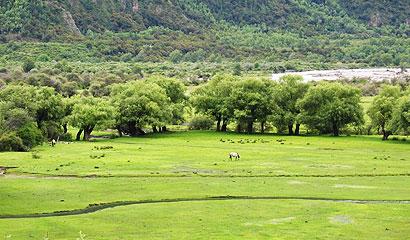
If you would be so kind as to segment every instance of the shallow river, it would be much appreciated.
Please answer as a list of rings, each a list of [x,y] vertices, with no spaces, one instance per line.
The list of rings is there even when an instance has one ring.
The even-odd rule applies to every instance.
[[[399,78],[410,77],[410,68],[405,72],[401,72],[401,69],[397,68],[370,68],[368,69],[349,69],[327,70],[320,70],[300,72],[292,72],[273,74],[272,77],[273,80],[279,80],[283,76],[289,74],[301,75],[304,79],[306,81],[335,80],[345,79],[362,78],[366,78],[375,81],[392,80],[390,79]]]

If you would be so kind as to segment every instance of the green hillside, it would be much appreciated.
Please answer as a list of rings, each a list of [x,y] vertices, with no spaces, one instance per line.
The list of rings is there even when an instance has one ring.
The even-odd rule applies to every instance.
[[[335,0],[248,0],[244,1],[226,0],[73,0],[66,1],[60,0],[0,0],[0,67],[10,68],[17,65],[12,62],[23,62],[29,60],[49,66],[62,61],[100,63],[104,62],[151,63],[159,63],[168,62],[172,64],[206,62],[218,63],[228,63],[228,71],[232,68],[232,64],[240,63],[243,70],[249,70],[273,72],[288,70],[297,70],[394,66],[407,66],[410,62],[410,18],[410,2],[406,0],[377,1],[373,3],[362,0],[349,1]],[[193,72],[194,68],[182,66],[170,72],[161,67],[151,71],[159,73],[168,72],[171,77],[185,71]],[[214,74],[201,67],[199,77]],[[226,67],[216,66],[220,70]]]
[[[62,34],[73,35],[85,34],[89,31],[98,32],[110,31],[117,32],[139,31],[152,26],[161,26],[185,32],[200,32],[223,21],[236,25],[262,25],[268,29],[284,30],[307,35],[318,33],[360,33],[380,27],[392,27],[397,28],[410,22],[410,3],[406,0],[378,1],[374,4],[364,0],[347,1],[335,0],[251,0],[244,1],[226,0],[207,0],[203,1],[195,0],[73,0],[66,1],[58,0],[42,0],[38,1],[20,0],[1,0],[0,19],[3,24],[0,27],[0,32],[4,34],[19,34],[26,37],[41,38],[53,38]]]

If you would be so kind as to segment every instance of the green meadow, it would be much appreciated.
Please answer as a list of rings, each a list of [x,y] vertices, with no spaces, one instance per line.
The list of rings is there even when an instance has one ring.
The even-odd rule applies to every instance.
[[[90,142],[58,143],[55,148],[45,144],[28,153],[0,153],[0,166],[11,167],[0,179],[0,237],[7,239],[235,239],[241,238],[264,239],[406,239],[410,234],[410,141],[394,141],[382,142],[378,136],[347,136],[341,137],[319,136],[282,136],[270,134],[258,135],[191,131],[162,134],[152,134],[138,138],[94,139]],[[241,157],[238,161],[228,159],[228,154],[233,151],[239,152]]]

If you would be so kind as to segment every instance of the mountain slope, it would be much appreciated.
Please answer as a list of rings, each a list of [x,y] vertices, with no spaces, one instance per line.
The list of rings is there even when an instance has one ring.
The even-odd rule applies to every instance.
[[[369,28],[388,26],[398,27],[402,24],[410,24],[410,0],[382,0],[378,1],[358,0],[347,1],[341,0],[248,0],[244,1],[230,0],[91,0],[40,0],[36,1],[24,0],[0,0],[0,30],[0,34],[16,34],[33,38],[52,38],[61,34],[72,35],[84,34],[89,31],[98,32],[110,31],[117,32],[139,31],[151,26],[161,26],[185,32],[199,32],[222,21],[228,22],[235,25],[262,25],[269,29],[285,30],[306,35],[332,33],[357,33]]]

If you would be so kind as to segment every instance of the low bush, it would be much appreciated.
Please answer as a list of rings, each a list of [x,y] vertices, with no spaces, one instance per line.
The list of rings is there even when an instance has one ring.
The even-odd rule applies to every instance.
[[[191,121],[189,125],[189,128],[192,130],[207,130],[211,129],[214,123],[214,121],[208,117],[206,116],[195,116]]]
[[[61,125],[56,122],[50,121],[45,121],[43,125],[41,130],[42,130],[43,135],[46,136],[47,139],[53,139],[57,140],[61,135],[63,132]]]
[[[2,134],[0,137],[0,151],[27,151],[27,148],[24,146],[23,141],[20,137],[19,138],[15,132],[10,132],[8,133]]]
[[[60,135],[59,140],[62,141],[69,142],[73,141],[73,138],[71,134],[69,133],[64,133]]]
[[[29,149],[36,146],[41,144],[44,140],[44,138],[41,131],[37,127],[34,123],[30,123],[25,125],[18,130],[17,135],[22,141],[25,147]]]
[[[38,152],[32,152],[32,158],[35,159],[40,159],[41,157]]]
[[[0,89],[1,89],[6,86],[6,82],[1,79],[0,80]]]
[[[22,67],[24,72],[28,73],[29,72],[36,67],[35,64],[35,62],[31,60],[28,60],[24,62]]]

